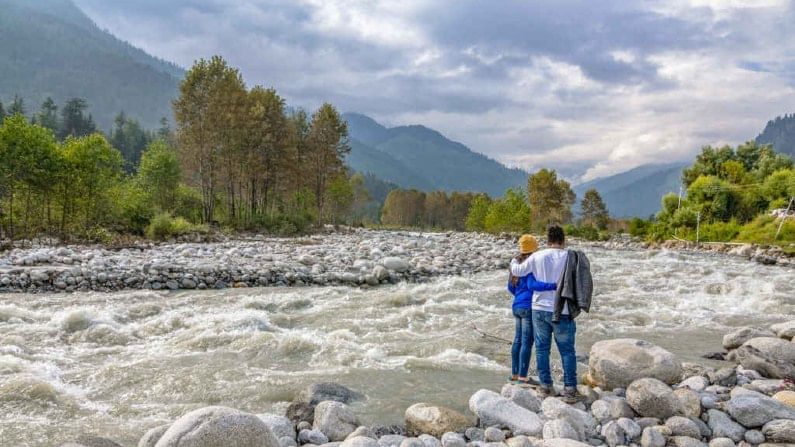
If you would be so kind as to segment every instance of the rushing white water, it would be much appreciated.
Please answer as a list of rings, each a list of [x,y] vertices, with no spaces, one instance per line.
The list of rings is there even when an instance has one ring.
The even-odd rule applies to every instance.
[[[424,400],[464,410],[469,394],[482,387],[497,388],[508,375],[508,346],[478,336],[471,324],[510,339],[513,329],[509,295],[504,291],[505,271],[466,277],[441,278],[427,284],[408,284],[370,289],[340,287],[236,289],[171,293],[146,291],[109,294],[0,295],[0,437],[3,445],[53,445],[84,433],[105,436],[130,446],[149,428],[169,422],[191,409],[212,404],[225,405],[253,412],[279,411],[301,388],[312,382],[337,381],[366,394],[368,398],[354,407],[366,422],[399,423],[407,406]],[[721,338],[729,329],[747,324],[764,325],[791,318],[795,310],[795,286],[792,269],[759,265],[735,258],[659,251],[633,252],[590,249],[597,290],[592,313],[578,319],[578,350],[586,355],[590,344],[601,339],[628,336],[645,338],[679,354],[682,360],[697,361],[702,353],[719,350]]]

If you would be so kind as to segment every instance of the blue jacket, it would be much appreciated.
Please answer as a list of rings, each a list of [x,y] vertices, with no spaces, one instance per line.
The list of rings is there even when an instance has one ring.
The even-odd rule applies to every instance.
[[[527,275],[518,279],[516,286],[514,286],[510,280],[508,282],[508,289],[514,296],[513,309],[532,309],[532,303],[533,291],[551,291],[557,289],[557,284],[537,281],[532,273]]]

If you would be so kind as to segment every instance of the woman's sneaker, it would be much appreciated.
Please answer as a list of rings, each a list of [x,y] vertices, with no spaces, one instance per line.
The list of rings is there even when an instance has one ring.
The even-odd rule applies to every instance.
[[[585,397],[578,391],[576,387],[565,387],[561,395],[561,399],[568,404],[573,404],[582,401]]]

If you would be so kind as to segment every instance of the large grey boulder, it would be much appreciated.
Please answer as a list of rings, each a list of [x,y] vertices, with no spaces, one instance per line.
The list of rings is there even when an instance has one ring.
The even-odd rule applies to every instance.
[[[731,439],[727,438],[714,438],[709,442],[708,446],[711,447],[735,447],[736,444]]]
[[[381,260],[380,263],[384,267],[389,270],[393,270],[397,272],[404,272],[409,270],[410,266],[408,262],[401,258],[392,256],[394,257],[386,257]]]
[[[784,443],[795,443],[795,420],[789,419],[779,419],[777,420],[773,420],[765,424],[761,431],[769,442]]]
[[[779,338],[769,337],[761,337],[748,340],[740,347],[730,352],[728,359],[740,364],[744,368],[757,371],[766,377],[780,379],[790,376],[795,376],[795,343]]]
[[[651,426],[643,429],[640,443],[642,447],[666,447],[667,439],[670,434],[670,430],[663,426]]]
[[[762,426],[773,420],[780,419],[795,419],[795,408],[790,407],[783,403],[757,392],[737,387],[731,393],[731,398],[727,405],[728,412],[732,418],[747,428],[753,428]]]
[[[784,339],[791,340],[795,337],[795,320],[785,322],[772,325],[769,329],[773,332],[779,337]]]
[[[580,440],[580,437],[576,429],[572,426],[570,422],[564,419],[555,419],[545,422],[542,433],[543,439],[547,440],[552,439],[563,438],[575,440]]]
[[[162,436],[168,429],[171,426],[167,424],[156,427],[149,430],[141,437],[137,446],[140,447],[154,447]]]
[[[278,440],[283,437],[290,437],[294,439],[296,438],[296,434],[295,427],[290,419],[284,416],[266,413],[257,415],[271,430]]]
[[[611,420],[615,420],[623,417],[626,418],[633,418],[636,416],[634,411],[629,405],[625,399],[617,396],[605,396],[591,404],[591,412],[599,421],[603,423]]]
[[[418,403],[408,408],[405,413],[405,420],[407,432],[411,436],[417,436],[421,434],[428,434],[440,438],[447,432],[461,432],[472,425],[469,418],[454,410],[440,406],[435,406],[424,403]]]
[[[378,439],[378,443],[380,447],[399,447],[402,442],[407,438],[402,435],[392,434],[382,436]]]
[[[701,435],[701,431],[696,423],[686,417],[678,416],[669,417],[665,424],[665,426],[669,428],[673,436],[685,436],[700,439]]]
[[[511,384],[505,384],[501,391],[501,395],[522,407],[536,413],[541,410],[541,400],[535,392],[522,387]]]
[[[340,384],[331,382],[324,382],[310,385],[297,396],[296,402],[302,402],[314,406],[324,401],[334,401],[346,404],[365,398],[362,394],[352,390]]]
[[[631,339],[614,339],[597,342],[593,345],[590,352],[588,381],[593,385],[608,390],[619,388],[625,388],[635,380],[648,377],[655,378],[667,384],[673,384],[679,381],[682,375],[682,365],[673,354],[664,349],[646,341]]]
[[[469,408],[479,418],[481,427],[496,426],[509,429],[516,435],[538,436],[542,433],[543,425],[541,419],[534,413],[526,409],[490,390],[479,390],[469,399]]]
[[[633,381],[626,390],[626,397],[629,404],[639,415],[646,417],[653,417],[664,420],[672,416],[681,414],[683,413],[682,404],[671,388],[660,380],[652,378],[644,378]]]
[[[735,349],[742,345],[749,340],[758,337],[773,337],[775,334],[769,330],[756,327],[746,326],[737,329],[725,335],[724,336],[722,342],[724,348],[728,350]]]
[[[449,432],[444,434],[441,438],[442,447],[466,447],[466,441],[462,435],[458,433],[453,432]]]
[[[716,409],[712,409],[707,412],[709,426],[712,431],[713,437],[723,437],[731,439],[735,442],[740,442],[744,437],[746,430],[743,426],[734,421],[725,413]]]
[[[590,413],[575,408],[556,398],[551,397],[544,400],[542,404],[542,410],[546,419],[561,419],[566,421],[576,430],[577,438],[570,438],[584,441],[598,434],[597,429],[598,422]]]
[[[672,447],[707,447],[707,444],[704,443],[697,439],[685,436],[674,436],[669,439],[668,445]]]
[[[343,441],[355,430],[360,426],[359,420],[353,412],[343,403],[336,401],[322,401],[316,407],[313,428],[320,431],[328,437],[331,442]]]
[[[682,408],[683,416],[699,418],[702,412],[701,396],[696,392],[688,388],[680,388],[675,390],[674,389],[674,394],[679,400]]]
[[[255,415],[220,406],[213,406],[198,409],[188,413],[177,420],[161,437],[155,445],[157,447],[216,447],[221,445],[240,447],[280,447],[278,441],[269,427]]]

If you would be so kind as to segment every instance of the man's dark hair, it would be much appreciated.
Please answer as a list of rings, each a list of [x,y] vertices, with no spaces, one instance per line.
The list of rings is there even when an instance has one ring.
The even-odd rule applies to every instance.
[[[547,240],[548,244],[555,244],[562,245],[565,240],[565,234],[563,228],[557,225],[553,225],[548,228],[547,236]]]

